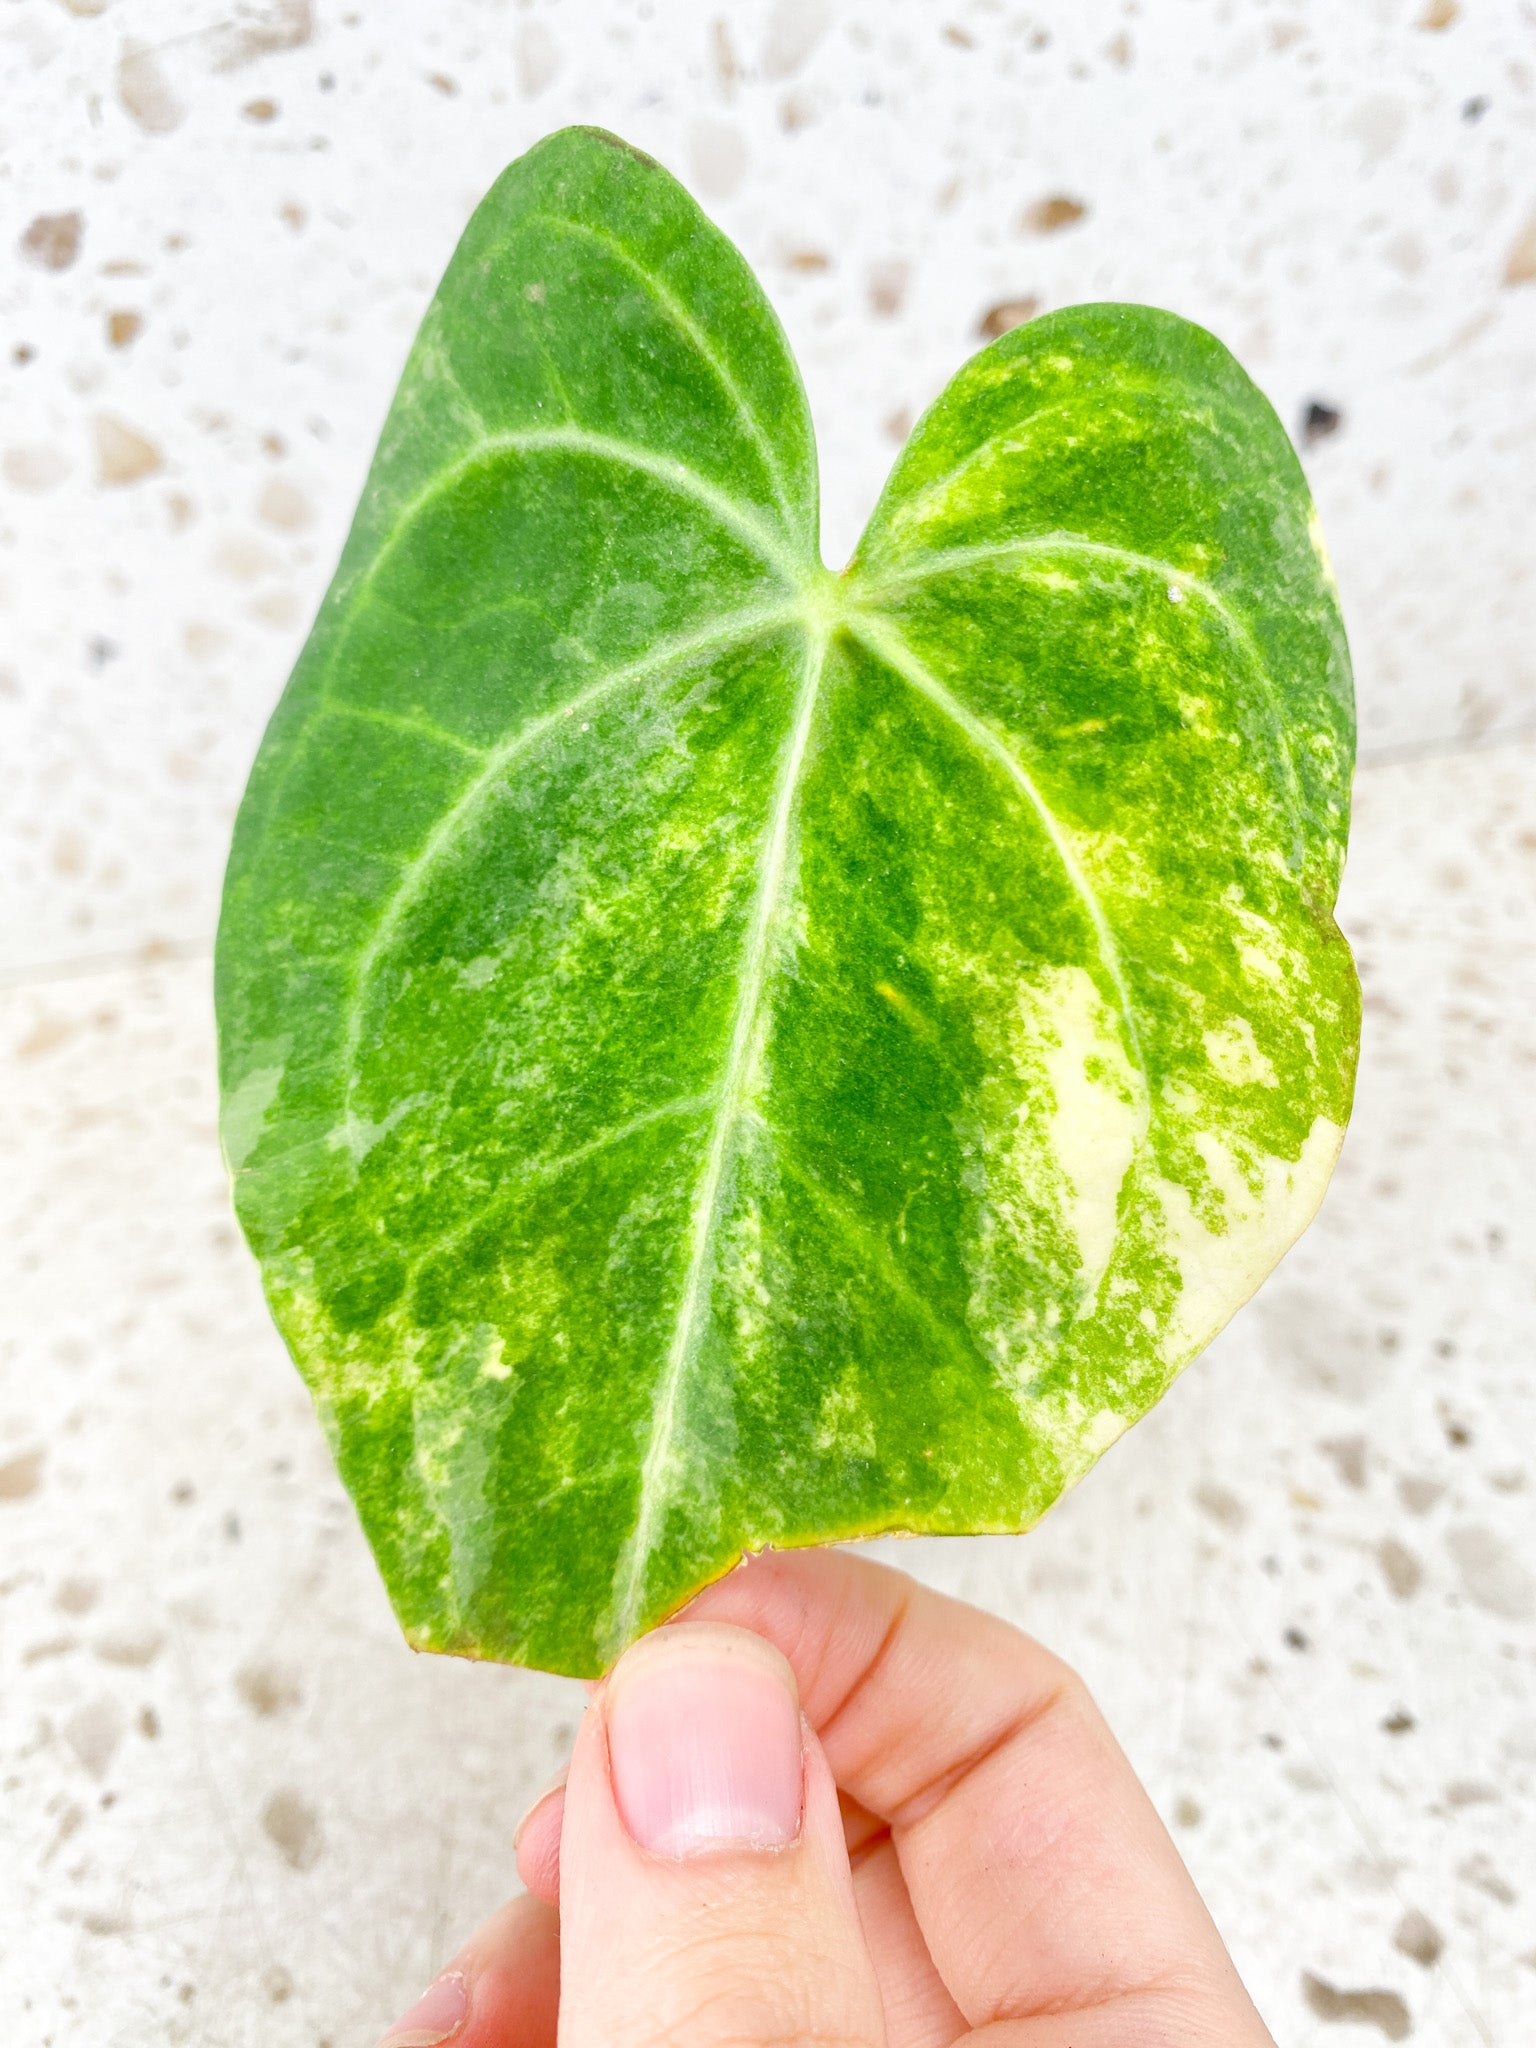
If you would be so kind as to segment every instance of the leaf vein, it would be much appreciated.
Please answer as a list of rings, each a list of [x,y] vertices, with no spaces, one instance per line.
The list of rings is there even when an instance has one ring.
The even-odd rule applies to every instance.
[[[795,1164],[781,1161],[781,1167],[809,1196],[825,1217],[841,1232],[850,1248],[875,1265],[893,1293],[906,1303],[947,1351],[974,1368],[977,1356],[913,1285],[883,1237],[860,1221],[839,1198],[823,1187],[810,1171]]]
[[[677,457],[646,448],[623,439],[573,426],[502,430],[473,443],[401,507],[391,534],[372,558],[356,591],[360,592],[371,583],[397,543],[423,511],[477,467],[501,454],[536,453],[546,450],[585,454],[648,474],[664,485],[693,499],[745,539],[767,565],[793,586],[802,582],[806,564],[793,555],[753,507],[743,504]]]
[[[422,1248],[407,1266],[405,1288],[407,1294],[428,1262],[462,1241],[492,1217],[521,1198],[530,1188],[548,1183],[658,1122],[686,1116],[714,1105],[714,1094],[698,1094],[675,1099],[639,1114],[558,1156],[521,1162],[516,1169],[517,1186],[509,1193],[498,1193],[467,1219]]]
[[[789,497],[778,455],[760,419],[748,402],[732,370],[716,351],[708,336],[666,284],[609,233],[594,224],[544,213],[534,217],[553,227],[597,241],[632,272],[650,292],[668,320],[708,366],[758,450],[778,504],[787,519],[793,522],[796,515]]]
[[[916,555],[911,569],[887,571],[868,579],[862,586],[873,594],[896,589],[970,567],[1020,560],[1043,554],[1078,554],[1151,574],[1192,594],[1217,616],[1241,650],[1264,689],[1266,719],[1276,755],[1286,780],[1293,837],[1293,860],[1302,861],[1305,803],[1294,748],[1279,708],[1278,687],[1250,623],[1213,583],[1167,559],[1062,530],[994,543],[982,543]]]
[[[1027,438],[1038,426],[1053,419],[1084,420],[1083,394],[1079,392],[1038,408],[1008,422],[972,446],[947,472],[929,480],[892,512],[891,529],[908,529],[922,521],[931,503],[942,502],[955,483],[994,454],[1009,455],[1027,453]],[[1208,391],[1202,407],[1187,406],[1180,414],[1181,425],[1198,416],[1216,432],[1215,415],[1219,410],[1232,421],[1235,433],[1226,437],[1243,443],[1252,435],[1253,421]],[[1163,385],[1124,379],[1111,397],[1126,400],[1139,399],[1154,408],[1166,403],[1169,394]]]
[[[471,758],[484,760],[487,750],[432,722],[327,696],[315,699],[315,709],[323,715],[350,719],[417,736],[446,749],[457,751]]]
[[[770,962],[774,927],[781,916],[791,826],[826,657],[826,637],[808,634],[805,669],[773,797],[756,893],[746,940],[720,1094],[694,1204],[688,1264],[672,1336],[653,1405],[651,1430],[640,1470],[636,1524],[620,1556],[614,1584],[613,1639],[622,1642],[634,1635],[644,1594],[646,1568],[663,1526],[666,1469],[673,1452],[683,1387],[702,1335],[720,1207],[733,1140],[746,1108],[759,1013]]]
[[[375,969],[431,871],[500,783],[507,767],[544,737],[618,688],[717,647],[724,647],[786,623],[796,615],[793,606],[774,610],[753,609],[716,622],[710,629],[666,643],[641,659],[592,677],[576,695],[529,721],[485,756],[484,765],[443,813],[404,872],[401,883],[382,904],[370,938],[360,952],[345,1013],[342,1064],[346,1076],[345,1109],[350,1114],[357,1081],[364,1004]]]
[[[1137,1073],[1145,1107],[1150,1114],[1152,1099],[1148,1066],[1134,1004],[1116,938],[1102,904],[1087,875],[1068,834],[1020,759],[992,728],[968,709],[920,659],[890,623],[862,614],[851,619],[851,628],[870,650],[950,719],[978,749],[1002,769],[1033,809],[1088,920],[1103,967],[1115,991],[1130,1054]]]

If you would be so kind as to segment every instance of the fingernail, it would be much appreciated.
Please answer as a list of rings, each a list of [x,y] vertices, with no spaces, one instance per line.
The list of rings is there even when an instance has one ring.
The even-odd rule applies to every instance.
[[[532,1817],[545,1802],[565,1786],[569,1772],[569,1766],[562,1766],[541,1789],[525,1810],[515,1829],[512,1845],[515,1852]]]
[[[793,1841],[800,1828],[803,1767],[798,1701],[790,1668],[767,1644],[743,1631],[701,1624],[669,1627],[638,1644],[617,1666],[606,1693],[607,1732],[615,1796],[626,1827],[639,1846],[660,1856],[676,1858],[729,1847],[771,1850]]]
[[[469,2001],[464,1976],[457,1971],[438,1977],[419,2001],[396,2023],[379,2044],[379,2048],[438,2048],[462,2026],[469,2013]]]

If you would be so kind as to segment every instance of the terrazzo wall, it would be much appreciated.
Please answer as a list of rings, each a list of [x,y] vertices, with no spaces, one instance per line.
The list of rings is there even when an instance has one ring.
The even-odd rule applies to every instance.
[[[684,175],[761,273],[802,363],[821,440],[827,560],[845,558],[907,426],[979,341],[1037,310],[1100,296],[1155,301],[1208,324],[1238,352],[1296,434],[1330,538],[1356,654],[1363,738],[1358,829],[1343,911],[1368,992],[1360,1109],[1325,1214],[1249,1312],[1044,1527],[1026,1540],[902,1546],[901,1562],[1021,1621],[1082,1664],[1166,1813],[1281,2043],[1499,2044],[1536,2040],[1536,1531],[1531,1454],[1536,1405],[1536,667],[1536,7],[1527,0],[776,1],[0,0],[0,1963],[5,2038],[24,2048],[338,2048],[368,2041],[509,1885],[514,1817],[568,1741],[581,1695],[560,1681],[409,1656],[229,1220],[214,1131],[207,962],[226,835],[253,748],[328,577],[409,337],[468,210],[507,159],[570,120],[612,126]]]

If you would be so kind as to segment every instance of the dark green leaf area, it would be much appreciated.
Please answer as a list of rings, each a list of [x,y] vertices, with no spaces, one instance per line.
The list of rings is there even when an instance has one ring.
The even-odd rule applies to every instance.
[[[554,1472],[548,1460],[530,1455],[527,1416],[541,1405],[532,1393],[521,1414],[479,1370],[480,1353],[472,1346],[458,1359],[433,1356],[431,1386],[441,1398],[432,1405],[384,1379],[372,1396],[348,1395],[324,1410],[344,1482],[352,1493],[404,1628],[415,1647],[491,1657],[522,1650],[564,1628],[571,1586],[594,1583],[623,1539],[632,1509],[632,1490],[599,1443],[579,1476]]]
[[[996,1050],[979,994],[993,987],[1014,989],[1066,962],[1091,975],[1098,965],[1093,930],[1034,810],[951,721],[853,641],[829,677],[826,737],[808,777],[800,865],[805,940],[782,986],[772,1052],[774,1097],[785,1105],[784,1137],[835,1223],[838,1203],[847,1231],[878,1230],[886,1270],[926,1303],[936,1332],[965,1329],[973,1276],[966,1261],[978,1094],[996,1081]],[[1042,1206],[1034,1234],[1043,1288],[1054,1287],[1050,1225]]]
[[[615,439],[676,460],[794,539],[803,558],[815,552],[817,507],[814,446],[799,380],[776,320],[742,257],[673,181],[612,139],[571,131],[553,137],[509,168],[475,212],[422,327],[384,435],[350,555],[363,562],[393,522],[392,504],[435,482],[452,450],[529,430]]]
[[[537,447],[485,452],[457,466],[439,488],[402,508],[396,533],[348,592],[344,608],[329,605],[302,674],[317,706],[314,744],[345,752],[359,724],[388,722],[426,747],[488,762],[521,740],[527,724],[671,645],[717,636],[729,614],[751,617],[782,604],[785,592],[756,549],[685,489],[582,449]]]
[[[474,216],[415,342],[333,586],[262,746],[233,837],[217,956],[223,1137],[240,1217],[412,1642],[589,1675],[746,1550],[874,1533],[1027,1528],[1154,1399],[1259,1283],[1317,1206],[1348,1115],[1358,1023],[1355,975],[1330,913],[1345,835],[1352,724],[1345,640],[1305,484],[1274,413],[1212,337],[1144,307],[1081,307],[1025,326],[974,360],[915,430],[847,573],[821,568],[810,419],[785,339],[747,266],[663,170],[607,136],[568,130],[512,166]]]
[[[760,555],[687,489],[588,450],[535,442],[525,447],[490,447],[459,466],[436,491],[412,503],[397,540],[371,577],[371,595],[415,625],[454,633],[518,610],[532,610],[552,627],[561,650],[589,660],[626,660],[699,618],[699,590],[709,592],[708,614],[749,600],[767,581]],[[621,549],[625,574],[613,575],[614,556]]]

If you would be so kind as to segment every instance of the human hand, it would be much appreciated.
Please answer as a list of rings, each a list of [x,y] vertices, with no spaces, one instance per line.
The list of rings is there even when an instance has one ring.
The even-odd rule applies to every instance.
[[[394,2048],[834,2048],[1246,2048],[1274,2048],[1168,1835],[1078,1677],[1009,1625],[845,1552],[798,1552],[755,1559],[630,1650],[593,1694],[565,1780],[533,1807],[518,1837],[518,1868],[529,1890],[486,1924],[385,2042]]]

